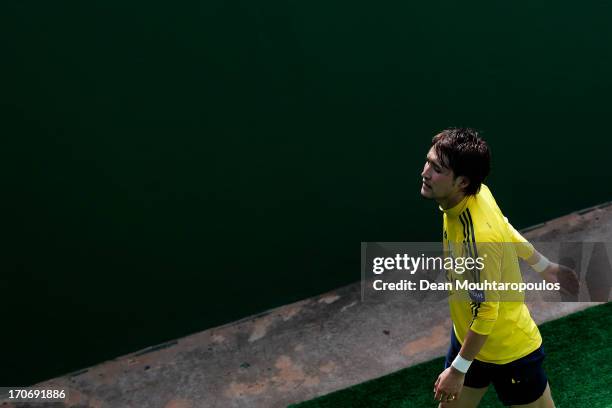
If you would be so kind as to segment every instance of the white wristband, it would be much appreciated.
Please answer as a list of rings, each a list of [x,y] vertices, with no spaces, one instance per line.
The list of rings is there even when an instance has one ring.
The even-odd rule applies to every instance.
[[[462,373],[465,374],[468,370],[472,362],[463,358],[461,355],[457,354],[456,358],[454,360],[451,365],[456,369]]]
[[[551,263],[544,255],[540,255],[540,258],[538,262],[532,265],[531,264],[532,269],[539,273],[543,272]]]

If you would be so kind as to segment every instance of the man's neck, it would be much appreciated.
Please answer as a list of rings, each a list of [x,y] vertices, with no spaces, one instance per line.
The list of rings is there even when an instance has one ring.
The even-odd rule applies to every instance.
[[[438,201],[438,203],[442,209],[447,210],[454,207],[455,206],[461,202],[465,197],[465,193],[461,192],[447,199]]]

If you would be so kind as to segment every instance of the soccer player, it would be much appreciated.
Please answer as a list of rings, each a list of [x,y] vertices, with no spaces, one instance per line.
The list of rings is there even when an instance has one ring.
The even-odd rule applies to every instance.
[[[436,380],[434,387],[435,399],[440,401],[440,407],[457,408],[477,407],[491,382],[504,405],[516,407],[554,407],[546,374],[542,366],[544,354],[540,332],[523,301],[501,301],[497,298],[487,298],[483,292],[470,292],[470,300],[454,301],[449,298],[452,323],[450,347],[446,357],[445,369]],[[443,236],[445,250],[464,247],[469,255],[476,255],[482,243],[499,243],[500,253],[490,251],[483,273],[500,271],[521,274],[517,257],[522,258],[546,280],[554,283],[559,282],[571,292],[577,292],[578,280],[574,272],[548,260],[517,232],[503,215],[488,187],[482,183],[490,172],[490,151],[488,146],[475,130],[468,128],[449,128],[434,136],[422,173],[421,193],[424,198],[436,200],[443,215]]]

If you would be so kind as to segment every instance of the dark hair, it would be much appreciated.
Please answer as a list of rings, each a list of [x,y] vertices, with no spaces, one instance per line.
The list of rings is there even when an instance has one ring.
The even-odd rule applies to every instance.
[[[479,137],[478,131],[470,128],[447,128],[432,138],[432,146],[435,150],[437,156],[443,165],[453,171],[455,177],[464,176],[468,178],[470,183],[465,189],[465,194],[472,195],[478,193],[481,185],[490,172],[490,165],[491,157],[489,148],[487,144],[483,139]]]

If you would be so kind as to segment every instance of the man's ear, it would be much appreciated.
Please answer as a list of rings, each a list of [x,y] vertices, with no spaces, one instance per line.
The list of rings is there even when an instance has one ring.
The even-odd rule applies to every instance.
[[[469,178],[465,176],[458,176],[457,178],[458,186],[463,190],[464,190],[469,186],[470,182]]]

